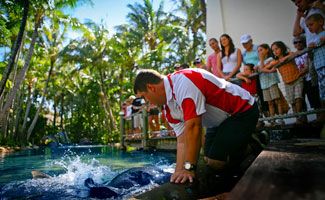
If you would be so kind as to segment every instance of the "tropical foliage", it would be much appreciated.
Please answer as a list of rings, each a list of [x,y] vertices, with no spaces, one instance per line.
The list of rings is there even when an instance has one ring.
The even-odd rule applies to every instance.
[[[0,48],[3,53],[1,57],[0,68],[0,144],[18,145],[25,145],[29,143],[38,143],[44,136],[62,131],[66,132],[71,141],[77,143],[84,137],[93,142],[105,144],[118,141],[119,135],[119,120],[120,105],[132,92],[132,84],[136,71],[141,68],[152,68],[165,73],[173,70],[171,66],[181,62],[191,62],[197,57],[202,57],[205,53],[205,0],[185,0],[175,1],[175,11],[168,13],[164,11],[164,4],[163,0],[155,10],[152,0],[145,0],[128,5],[127,23],[117,26],[114,34],[109,32],[103,24],[97,24],[91,21],[82,23],[77,19],[64,12],[68,8],[72,9],[81,4],[85,3],[92,4],[90,0],[79,1],[75,0],[29,0],[17,1],[0,0]],[[72,31],[80,33],[79,37],[71,39],[67,34]]]

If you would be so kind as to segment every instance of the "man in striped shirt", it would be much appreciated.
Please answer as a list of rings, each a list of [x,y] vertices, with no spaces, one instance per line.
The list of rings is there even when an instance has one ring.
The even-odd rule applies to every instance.
[[[148,69],[140,71],[137,75],[134,85],[134,91],[137,95],[141,96],[151,103],[165,107],[167,120],[176,133],[177,139],[177,158],[175,171],[171,178],[171,182],[179,183],[192,182],[195,177],[195,170],[198,159],[201,146],[202,131],[203,127],[207,128],[204,146],[204,155],[208,167],[217,170],[223,170],[230,165],[239,164],[237,161],[242,155],[256,126],[259,114],[254,98],[247,91],[236,85],[219,78],[205,70],[196,68],[194,69],[186,69],[175,72],[166,76],[162,75],[156,71]]]

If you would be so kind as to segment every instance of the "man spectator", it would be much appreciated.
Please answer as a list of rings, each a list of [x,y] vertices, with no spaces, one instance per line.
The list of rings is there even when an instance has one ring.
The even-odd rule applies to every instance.
[[[184,69],[190,68],[189,67],[189,65],[185,63],[181,64],[179,64],[175,65],[174,70],[177,71]]]
[[[213,50],[214,52],[208,56],[207,63],[207,70],[215,75],[219,77],[221,77],[222,76],[218,73],[217,66],[217,62],[220,51],[220,46],[219,48],[218,40],[216,38],[213,38],[209,39],[209,45]]]
[[[303,33],[305,33],[307,46],[309,45],[309,43],[317,37],[315,33],[311,33],[308,28],[305,21],[306,18],[311,15],[317,13],[321,14],[324,18],[324,2],[320,0],[292,0],[290,1],[294,2],[297,8],[296,17],[294,22],[293,31],[293,36],[296,37],[300,36]]]
[[[199,153],[201,146],[201,138],[203,127],[207,127],[204,149],[205,159],[208,167],[219,172],[224,172],[237,167],[244,157],[244,153],[253,132],[256,126],[259,114],[257,106],[249,92],[236,85],[219,78],[203,69],[194,68],[194,69],[183,70],[166,76],[162,75],[156,71],[148,69],[140,71],[135,79],[134,88],[135,93],[151,103],[165,107],[167,120],[175,131],[177,138],[177,158],[175,171],[171,178],[171,182],[179,183],[192,182],[195,177],[195,169],[198,161]],[[216,174],[210,177],[215,178]]]
[[[140,97],[135,97],[137,98],[133,98],[132,104],[132,108],[133,126],[133,133],[136,134],[142,133],[141,132],[142,128],[143,128],[142,111],[143,106],[145,103],[144,99]],[[138,135],[134,135],[136,136]]]
[[[194,62],[193,61],[193,66],[194,64],[197,68],[206,69],[207,69],[206,65],[203,64],[201,59],[200,58],[196,58]]]

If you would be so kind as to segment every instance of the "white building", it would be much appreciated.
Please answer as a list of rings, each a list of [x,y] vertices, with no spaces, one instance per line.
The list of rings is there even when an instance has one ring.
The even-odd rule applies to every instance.
[[[280,40],[289,46],[291,50],[295,50],[292,44],[292,35],[293,25],[296,13],[296,8],[294,4],[291,0],[207,0],[207,39],[214,37],[218,40],[223,33],[229,34],[237,48],[243,49],[243,48],[239,40],[242,34],[247,33],[252,36],[254,44],[266,43],[270,45],[275,41]],[[207,42],[207,55],[209,55],[212,51]]]

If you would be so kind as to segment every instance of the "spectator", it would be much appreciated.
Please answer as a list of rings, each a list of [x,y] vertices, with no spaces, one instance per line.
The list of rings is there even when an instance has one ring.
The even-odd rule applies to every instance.
[[[287,46],[281,41],[275,41],[271,46],[274,56],[274,61],[270,64],[273,66],[277,64],[282,64],[277,69],[281,76],[284,83],[284,87],[286,95],[286,100],[292,105],[293,113],[297,113],[302,111],[302,100],[303,82],[302,75],[299,71],[296,65],[294,60],[285,63],[293,54],[289,52]],[[298,117],[296,121],[297,124],[306,123],[305,119],[302,117]]]
[[[179,64],[175,65],[174,70],[177,71],[184,69],[190,68],[189,67],[189,65],[185,63],[181,64]]]
[[[243,63],[245,64],[250,63],[254,65],[255,66],[257,66],[258,62],[259,62],[258,47],[257,45],[253,44],[253,41],[251,35],[247,34],[243,34],[240,38],[240,41],[244,48],[243,52],[242,50]],[[263,116],[264,113],[264,116],[268,116],[268,105],[266,101],[264,101],[263,94],[262,90],[260,85],[259,76],[257,76],[257,92],[259,99],[258,103],[259,105],[260,111]]]
[[[157,106],[153,104],[149,104],[148,109],[148,115],[149,127],[151,131],[158,131],[160,130],[159,117],[159,110]]]
[[[208,56],[207,65],[207,70],[215,75],[219,77],[221,77],[222,76],[218,73],[217,66],[217,62],[220,50],[219,46],[218,41],[216,38],[212,38],[210,39],[209,40],[209,46],[212,48],[214,52]]]
[[[268,102],[270,117],[275,116],[276,112],[276,108],[277,108],[278,114],[284,114],[284,112],[281,105],[281,92],[278,86],[278,84],[280,81],[277,73],[275,68],[273,68],[270,64],[273,59],[272,57],[272,53],[271,49],[268,44],[261,44],[258,48],[259,58],[260,62],[259,60],[258,66],[257,68],[260,73],[260,82],[261,88],[263,92],[264,101]],[[280,125],[284,124],[284,120],[278,120],[276,121],[272,120],[271,123],[272,126],[277,124]]]
[[[301,74],[304,74],[303,79],[303,101],[306,94],[311,108],[318,109],[321,107],[319,92],[319,90],[317,80],[317,74],[314,68],[309,66],[308,52],[301,55],[295,58],[295,62]],[[306,48],[306,43],[305,36],[301,35],[302,36],[295,37],[293,40],[294,47],[298,50],[294,53],[297,54],[299,53]],[[307,110],[306,102],[304,100],[303,103],[303,111]],[[317,114],[317,118],[319,119],[319,114]]]
[[[141,133],[142,128],[143,128],[142,111],[143,106],[145,103],[144,99],[140,97],[133,98],[135,97],[133,95],[132,108],[133,126],[133,132],[135,135]]]
[[[245,34],[240,37],[240,43],[243,45],[244,49],[242,52],[243,59],[243,63],[245,64],[249,63],[254,65],[255,67],[259,61],[258,52],[258,46],[253,44],[253,41],[251,35],[247,34]]]
[[[193,66],[194,65],[198,68],[205,69],[206,70],[207,69],[206,65],[203,64],[201,59],[199,58],[195,59],[195,61],[193,62]]]
[[[324,17],[317,13],[309,16],[306,20],[307,25],[311,33],[315,34],[317,36],[309,43],[308,47],[315,48],[313,47],[321,46],[319,47],[314,49],[313,52],[313,58],[314,66],[316,70],[318,76],[319,92],[320,92],[321,106],[323,108],[325,108],[325,45],[324,47],[325,40],[324,21]],[[321,118],[322,121],[325,121],[325,115],[323,112],[320,118]]]
[[[246,63],[243,68],[243,72],[238,73],[236,76],[238,79],[242,80],[241,87],[247,90],[252,96],[257,97],[257,76],[249,77],[252,76],[254,73],[254,65],[250,63]]]
[[[132,126],[133,128],[132,121],[132,104],[131,104],[132,102],[130,98],[126,100],[123,104],[124,118],[126,123],[125,124],[126,128],[126,132],[127,134],[131,134],[132,132]]]
[[[226,34],[222,34],[220,38],[221,48],[221,52],[220,52],[218,57],[217,68],[221,78],[224,78],[225,80],[229,80],[234,77],[235,77],[237,73],[238,73],[242,62],[242,58],[240,49],[236,48],[235,47],[232,40],[230,36]]]
[[[192,69],[184,70],[165,76],[164,76],[153,70],[144,70],[140,71],[135,79],[134,88],[134,92],[138,95],[143,97],[148,101],[159,106],[164,105],[167,119],[177,135],[177,158],[175,171],[171,178],[171,182],[182,183],[188,181],[192,182],[195,176],[195,170],[198,160],[201,143],[201,138],[203,127],[207,127],[204,149],[205,157],[208,166],[213,169],[222,172],[238,167],[244,157],[244,153],[254,130],[258,119],[258,109],[253,97],[247,91],[236,85],[219,78],[210,73],[205,70],[196,68]],[[208,178],[215,179],[216,173]]]
[[[297,37],[301,35],[301,34],[305,32],[307,47],[311,41],[316,37],[317,37],[315,33],[311,33],[308,28],[305,21],[306,17],[307,17],[313,14],[318,13],[322,15],[324,18],[324,6],[323,1],[319,0],[292,0],[292,2],[294,2],[297,7],[296,17],[295,20],[293,30],[293,36]]]

